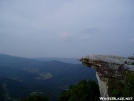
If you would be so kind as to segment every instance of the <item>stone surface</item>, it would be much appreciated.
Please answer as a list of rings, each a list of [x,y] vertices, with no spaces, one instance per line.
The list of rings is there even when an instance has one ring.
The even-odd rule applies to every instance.
[[[134,56],[129,56],[131,57],[127,57],[130,59],[134,60]]]
[[[108,93],[108,88],[107,83],[101,80],[100,79],[100,78],[97,72],[96,71],[96,75],[98,82],[100,93],[101,96],[104,97],[108,97],[109,96]]]
[[[82,63],[85,66],[96,69],[96,77],[97,77],[100,90],[100,93],[101,97],[108,97],[108,82],[110,78],[115,78],[123,81],[125,77],[124,73],[127,72],[133,72],[134,70],[134,65],[131,64],[134,62],[134,60],[132,58],[122,57],[117,56],[105,55],[94,55],[92,56],[87,56],[83,57],[80,59],[79,59]]]

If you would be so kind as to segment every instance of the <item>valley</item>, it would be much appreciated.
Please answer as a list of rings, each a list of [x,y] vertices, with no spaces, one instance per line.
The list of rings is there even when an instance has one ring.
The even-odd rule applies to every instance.
[[[11,56],[5,55],[1,54],[3,55],[0,55],[0,85],[1,83],[0,91],[4,91],[6,93],[0,92],[1,93],[3,93],[0,96],[1,100],[0,101],[5,101],[7,100],[3,100],[7,94],[8,95],[7,98],[9,97],[13,100],[18,100],[27,96],[34,92],[38,93],[41,92],[52,101],[58,101],[58,98],[63,90],[68,89],[69,86],[77,83],[81,80],[86,79],[91,79],[97,81],[95,75],[95,71],[96,70],[85,67],[84,67],[80,64],[65,63],[60,61],[53,60],[51,61],[43,61],[31,59],[24,58]]]

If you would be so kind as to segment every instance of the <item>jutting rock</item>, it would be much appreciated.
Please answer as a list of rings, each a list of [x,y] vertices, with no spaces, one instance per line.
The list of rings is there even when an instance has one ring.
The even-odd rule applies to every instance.
[[[109,89],[108,90],[110,80],[118,79],[119,80],[123,83],[125,83],[126,73],[130,73],[134,72],[134,56],[129,57],[127,58],[128,57],[123,57],[107,55],[95,55],[91,56],[86,56],[79,59],[82,63],[83,65],[87,67],[94,68],[96,71],[96,76],[98,81],[100,92],[101,97],[109,97],[108,91]],[[113,80],[112,82],[114,82]]]

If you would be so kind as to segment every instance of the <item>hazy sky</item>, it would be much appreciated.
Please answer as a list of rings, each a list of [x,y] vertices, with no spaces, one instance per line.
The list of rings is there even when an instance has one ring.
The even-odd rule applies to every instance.
[[[128,56],[134,54],[134,0],[0,0],[0,53],[5,54],[24,57],[67,57],[71,57],[78,58],[87,55],[100,54],[111,55]]]

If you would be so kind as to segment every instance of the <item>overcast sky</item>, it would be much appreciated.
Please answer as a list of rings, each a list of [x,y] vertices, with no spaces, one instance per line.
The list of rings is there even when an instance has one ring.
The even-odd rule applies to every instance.
[[[91,55],[98,54],[109,55],[128,56],[134,54],[134,0],[0,0],[0,53],[5,54],[30,58],[35,57],[65,57],[69,58],[71,57],[75,58],[79,58],[86,55]]]

